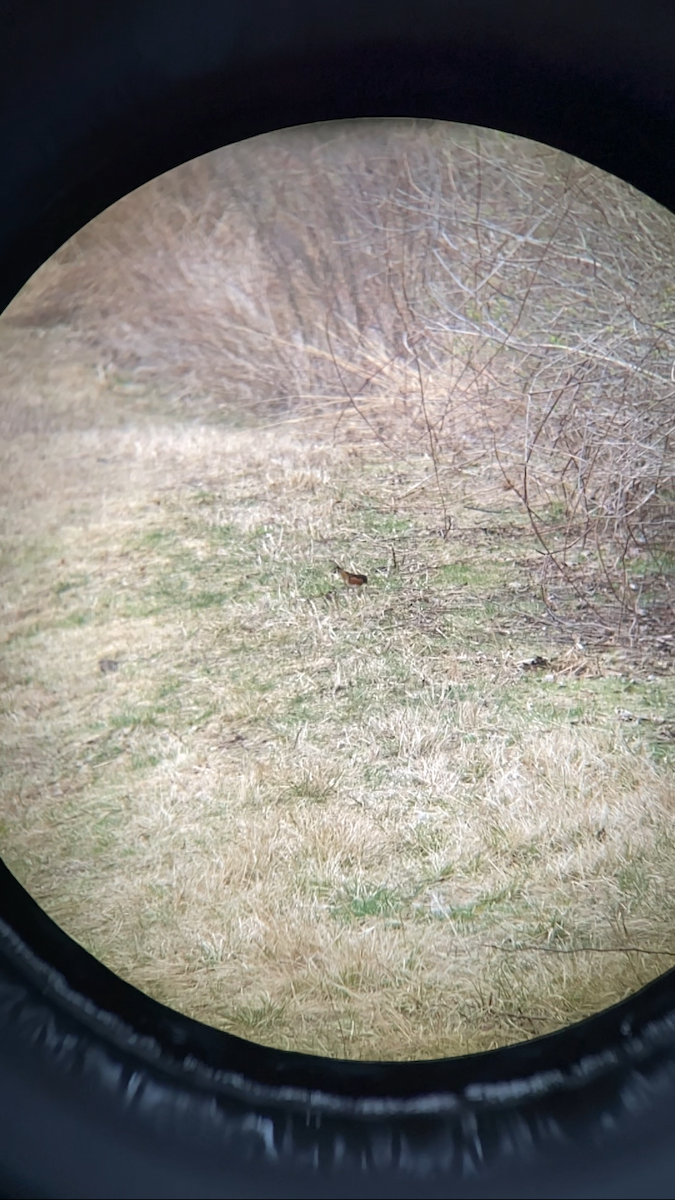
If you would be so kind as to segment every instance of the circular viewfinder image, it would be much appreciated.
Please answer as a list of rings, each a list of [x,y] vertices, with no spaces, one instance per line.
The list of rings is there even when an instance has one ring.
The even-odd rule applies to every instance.
[[[675,217],[628,185],[560,151],[491,130],[427,121],[365,120],[284,130],[214,152],[156,179],[102,213],[43,265],[0,318],[0,488],[2,492],[0,782],[0,852],[9,869],[60,927],[125,980],[180,1012],[263,1045],[350,1060],[436,1059],[517,1043],[566,1026],[625,998],[675,964],[675,719],[673,575],[675,560]]]

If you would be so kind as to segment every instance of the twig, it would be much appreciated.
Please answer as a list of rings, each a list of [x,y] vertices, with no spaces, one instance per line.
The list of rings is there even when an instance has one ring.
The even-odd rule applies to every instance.
[[[536,952],[551,954],[559,954],[598,953],[602,954],[617,953],[637,953],[645,955],[662,956],[675,958],[675,951],[649,949],[633,946],[611,947],[583,947],[561,948],[531,945],[521,946],[506,946],[493,943],[481,943],[472,944],[506,953],[513,953]]]

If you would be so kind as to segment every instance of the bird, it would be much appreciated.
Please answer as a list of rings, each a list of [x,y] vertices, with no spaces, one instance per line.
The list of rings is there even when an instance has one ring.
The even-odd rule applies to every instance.
[[[368,582],[367,576],[361,573],[351,572],[340,567],[337,563],[332,563],[334,570],[341,576],[343,580],[348,586],[361,587]]]

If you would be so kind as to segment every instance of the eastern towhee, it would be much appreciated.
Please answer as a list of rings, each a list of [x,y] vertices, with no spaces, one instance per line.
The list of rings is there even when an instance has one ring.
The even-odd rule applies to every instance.
[[[347,585],[355,587],[360,587],[367,583],[367,576],[363,574],[348,571],[339,566],[337,563],[333,563],[333,568],[342,578]]]

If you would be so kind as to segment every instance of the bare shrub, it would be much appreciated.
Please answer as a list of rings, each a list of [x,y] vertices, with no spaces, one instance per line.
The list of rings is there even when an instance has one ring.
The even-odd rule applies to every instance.
[[[639,638],[646,625],[662,632],[671,615],[666,575],[673,534],[672,262],[675,239],[673,217],[629,186],[555,150],[488,131],[421,122],[363,122],[284,132],[208,155],[142,188],[75,237],[35,278],[12,309],[13,320],[66,319],[76,326],[108,372],[126,369],[169,389],[183,416],[266,420],[335,412],[335,436],[349,438],[356,426],[393,458],[424,450],[430,458],[430,482],[447,536],[446,482],[450,471],[475,468],[509,488],[526,508],[542,549],[541,586],[552,612],[590,636]]]

